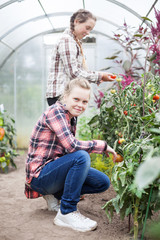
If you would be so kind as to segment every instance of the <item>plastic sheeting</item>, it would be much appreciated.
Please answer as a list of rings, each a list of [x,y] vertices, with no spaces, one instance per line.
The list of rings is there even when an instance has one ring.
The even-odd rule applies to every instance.
[[[0,67],[2,67],[8,58],[20,47],[26,42],[39,35],[43,35],[49,33],[53,33],[57,31],[61,31],[69,25],[69,21],[71,14],[81,8],[84,8],[90,11],[97,16],[98,20],[94,32],[96,33],[100,33],[107,36],[111,36],[113,31],[124,23],[124,19],[130,25],[137,27],[142,23],[141,17],[147,16],[149,18],[154,20],[154,7],[160,10],[160,1],[156,0],[118,0],[120,1],[112,0],[57,0],[12,0],[8,1],[2,0],[0,2],[0,56]]]

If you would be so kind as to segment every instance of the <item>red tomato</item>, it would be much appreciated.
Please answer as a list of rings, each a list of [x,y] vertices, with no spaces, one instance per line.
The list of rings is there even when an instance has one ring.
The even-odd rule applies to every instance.
[[[113,79],[116,79],[116,75],[111,75],[112,80]]]
[[[121,139],[123,136],[121,132],[119,132],[118,135]]]
[[[125,113],[123,114],[128,115],[128,112],[126,111],[123,112]]]
[[[117,154],[117,158],[116,158],[115,162],[122,162],[123,161],[123,157],[119,154]],[[112,158],[113,160],[113,156],[112,154]]]
[[[119,144],[123,143],[124,141],[125,143],[125,139],[124,138],[120,138],[118,141]]]
[[[159,100],[159,95],[157,94],[153,96],[153,100]]]
[[[4,128],[0,128],[0,141],[2,141],[4,137],[5,133],[5,132]]]

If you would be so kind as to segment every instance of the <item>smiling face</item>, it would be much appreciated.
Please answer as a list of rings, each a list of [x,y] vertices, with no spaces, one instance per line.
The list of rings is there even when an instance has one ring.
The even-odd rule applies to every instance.
[[[84,21],[86,22],[80,23],[77,18],[74,22],[74,32],[78,39],[80,40],[86,36],[87,34],[88,36],[90,32],[94,27],[96,23],[97,22],[93,19],[92,18],[88,18],[88,20]]]
[[[66,104],[66,108],[69,112],[70,114],[70,118],[75,117],[77,117],[83,113],[87,107],[90,97],[90,91],[89,89],[85,89],[77,86],[74,86],[69,95],[65,95],[64,98],[64,103]]]

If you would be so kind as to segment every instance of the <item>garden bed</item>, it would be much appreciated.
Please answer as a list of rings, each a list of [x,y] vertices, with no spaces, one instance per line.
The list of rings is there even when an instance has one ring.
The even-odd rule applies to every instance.
[[[121,221],[117,215],[114,216],[113,223],[109,224],[105,211],[101,209],[105,202],[115,196],[114,190],[111,186],[109,190],[102,194],[86,195],[84,200],[79,203],[79,209],[82,213],[98,222],[98,227],[95,231],[84,233],[80,233],[69,229],[58,227],[53,224],[53,218],[55,217],[55,213],[47,210],[45,201],[41,198],[30,200],[25,197],[24,192],[25,173],[24,169],[25,167],[25,163],[26,153],[19,155],[15,160],[17,166],[17,170],[10,169],[8,174],[1,173],[0,176],[0,213],[0,240],[38,240],[65,239],[69,240],[74,239],[93,239],[122,240],[129,239],[128,230],[128,219],[125,219],[125,221]]]
[[[15,162],[17,166],[17,170],[10,168],[8,174],[0,173],[0,221],[0,240],[48,240],[58,239],[69,240],[80,240],[84,239],[101,240],[127,240],[131,239],[128,230],[128,217],[123,222],[115,212],[112,223],[109,223],[105,211],[100,208],[109,200],[116,196],[112,186],[105,192],[101,194],[86,195],[84,200],[80,201],[78,206],[81,213],[98,222],[98,227],[95,231],[84,233],[77,232],[66,228],[62,228],[54,225],[53,222],[56,213],[47,211],[46,202],[41,198],[30,200],[25,197],[24,193],[25,171],[25,163],[26,153],[21,154],[20,156],[16,157]]]

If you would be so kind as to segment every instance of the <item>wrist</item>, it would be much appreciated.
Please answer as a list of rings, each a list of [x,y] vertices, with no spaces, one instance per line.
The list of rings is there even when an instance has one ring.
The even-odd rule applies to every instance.
[[[104,152],[106,152],[107,148],[107,142],[105,140]]]
[[[101,73],[101,80],[104,80],[104,73]]]

